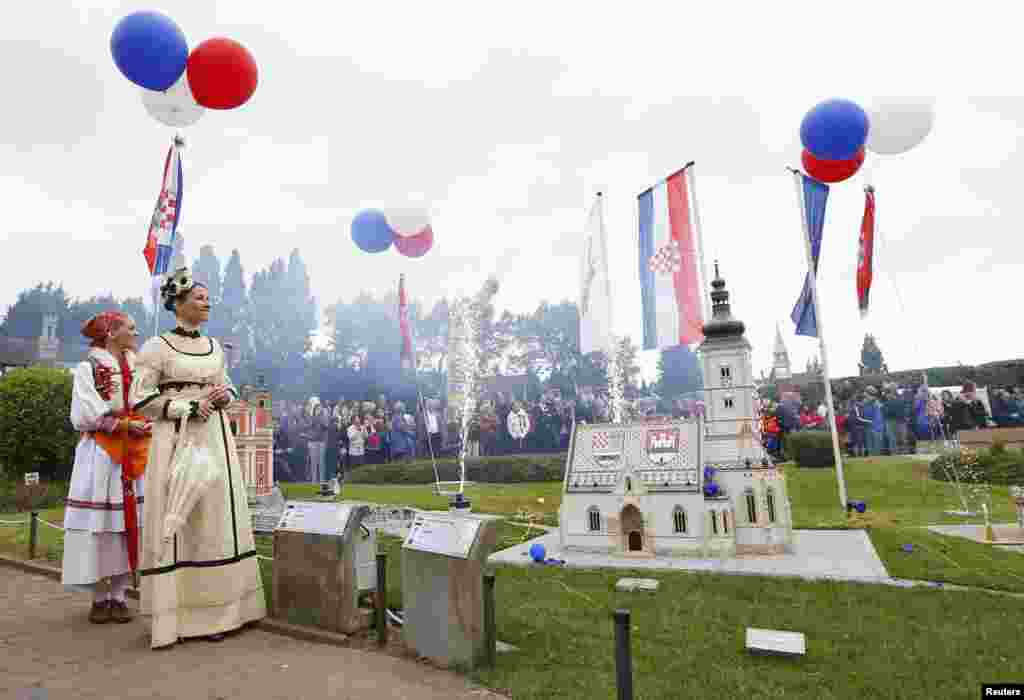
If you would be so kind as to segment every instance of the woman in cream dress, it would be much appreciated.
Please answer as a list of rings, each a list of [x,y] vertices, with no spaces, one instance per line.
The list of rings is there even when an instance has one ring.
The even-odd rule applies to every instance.
[[[176,643],[180,638],[201,637],[220,642],[225,633],[267,616],[246,494],[232,432],[223,410],[237,395],[226,373],[224,351],[214,339],[200,335],[199,327],[209,319],[209,294],[204,286],[194,283],[186,267],[169,276],[161,289],[165,308],[176,313],[178,328],[148,341],[137,356],[131,400],[136,411],[155,421],[146,477],[149,485],[143,529],[141,575],[141,613],[151,618],[151,647],[156,648]],[[173,538],[164,538],[168,486],[181,417],[187,417],[186,432],[197,448],[208,450],[217,468],[218,477],[202,495]]]

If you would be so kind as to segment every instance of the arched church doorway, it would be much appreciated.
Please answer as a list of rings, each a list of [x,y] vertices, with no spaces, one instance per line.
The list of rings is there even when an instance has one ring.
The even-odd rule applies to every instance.
[[[621,525],[625,540],[624,545],[624,550],[634,552],[643,551],[643,517],[640,511],[634,505],[630,504],[624,507],[621,513]]]

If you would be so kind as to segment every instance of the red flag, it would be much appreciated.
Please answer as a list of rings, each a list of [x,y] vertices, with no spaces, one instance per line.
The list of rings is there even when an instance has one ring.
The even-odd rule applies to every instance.
[[[869,303],[869,295],[872,281],[873,267],[873,254],[875,207],[874,189],[870,186],[865,188],[865,204],[860,235],[857,275],[857,291],[859,308],[862,318],[867,316]]]
[[[404,282],[404,275],[401,274],[399,284],[399,313],[400,329],[402,337],[401,366],[405,369],[410,369],[414,368],[412,341],[408,316],[408,306]]]

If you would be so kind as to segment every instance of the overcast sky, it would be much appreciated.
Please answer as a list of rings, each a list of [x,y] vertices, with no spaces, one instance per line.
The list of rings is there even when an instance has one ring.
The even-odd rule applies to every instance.
[[[793,184],[784,167],[799,164],[798,122],[818,100],[840,95],[868,105],[873,95],[936,95],[936,129],[915,151],[869,163],[877,190],[878,244],[871,315],[860,321],[854,279],[864,182],[861,176],[833,188],[825,228],[820,291],[833,376],[855,373],[863,334],[875,333],[891,369],[1020,358],[1021,255],[1024,99],[998,96],[1017,88],[1020,59],[1018,24],[997,4],[954,5],[950,11],[880,3],[710,3],[515,3],[165,2],[161,4],[49,1],[24,4],[0,26],[5,83],[0,153],[0,305],[12,303],[17,291],[47,279],[62,281],[71,295],[143,295],[149,287],[141,251],[172,132],[146,115],[137,89],[117,72],[108,48],[117,19],[136,9],[158,8],[179,22],[192,46],[211,36],[226,35],[248,46],[260,67],[260,88],[247,106],[208,114],[187,133],[182,229],[191,259],[208,242],[224,262],[239,247],[247,276],[299,247],[322,305],[368,290],[386,292],[406,273],[410,293],[428,303],[446,292],[477,289],[489,271],[500,276],[499,307],[527,311],[543,299],[576,298],[581,232],[596,189],[605,191],[616,331],[641,340],[635,196],[690,160],[694,160],[708,262],[717,258],[754,347],[755,370],[769,368],[776,322],[799,369],[816,349],[816,340],[793,337],[789,317],[806,269]],[[432,208],[436,247],[422,260],[358,252],[348,235],[351,216],[366,207],[404,207],[419,202]]]

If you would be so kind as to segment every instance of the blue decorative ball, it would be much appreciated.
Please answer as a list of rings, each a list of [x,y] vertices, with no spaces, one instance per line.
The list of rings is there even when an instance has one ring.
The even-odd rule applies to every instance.
[[[842,99],[831,99],[818,104],[809,111],[802,120],[800,128],[801,141],[805,149],[818,159],[837,161],[849,160],[855,157],[866,142],[869,128],[869,121],[866,112],[854,102]]]
[[[537,563],[544,563],[546,556],[546,549],[544,545],[540,543],[533,543],[529,549],[529,553],[532,560]]]
[[[901,548],[903,552],[908,553],[912,553],[914,550],[914,545],[912,544],[904,544]]]
[[[378,210],[364,210],[353,219],[351,228],[353,241],[363,251],[369,253],[380,253],[391,247],[394,235],[386,220],[385,214]]]
[[[183,32],[174,21],[161,13],[150,11],[140,11],[127,16],[118,22],[111,36],[110,47],[115,63],[124,76],[134,83],[149,90],[162,92],[174,85],[185,71],[188,57],[188,46]]]

